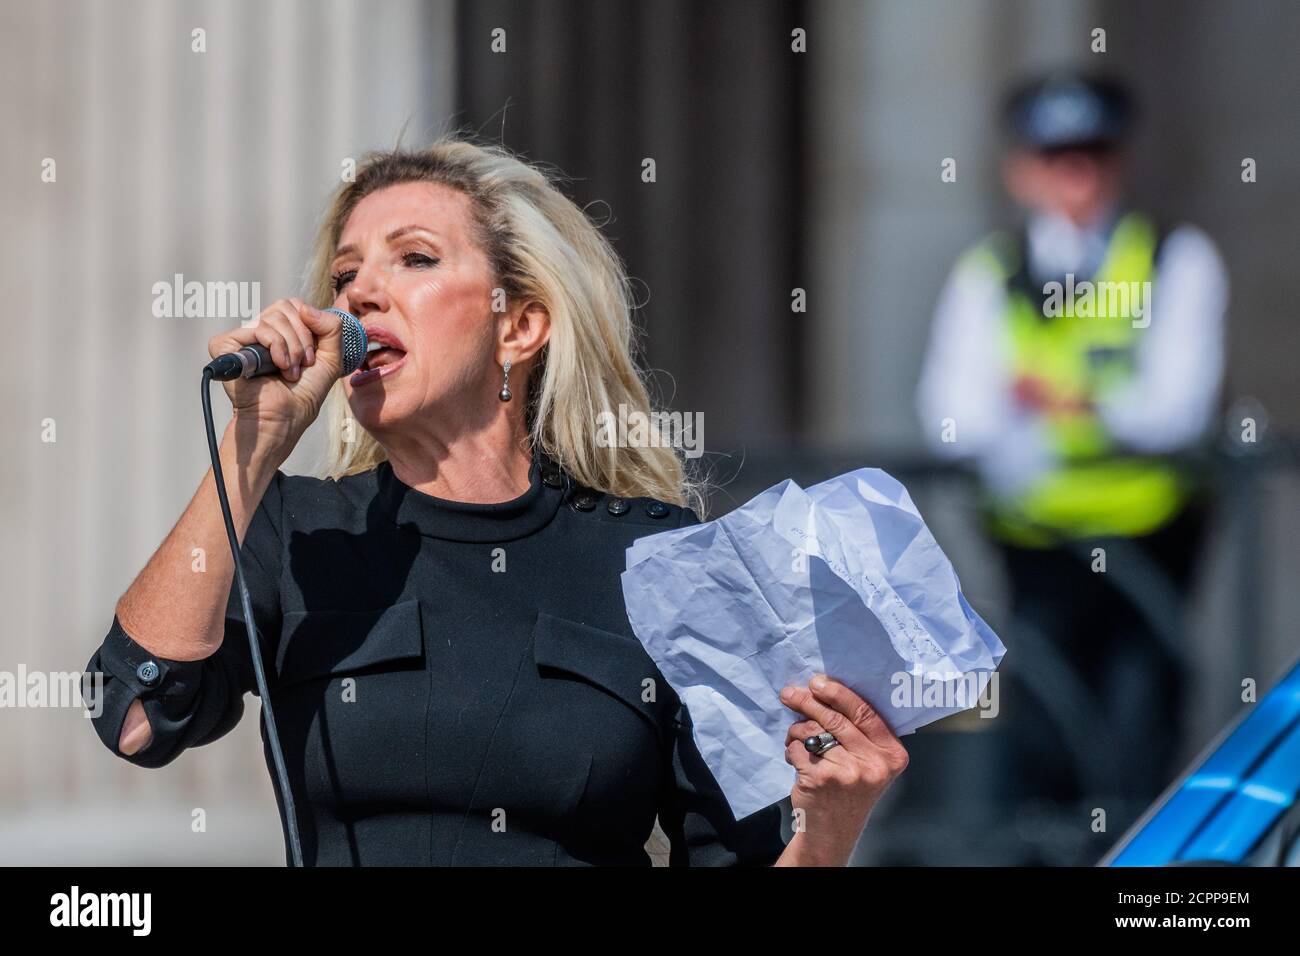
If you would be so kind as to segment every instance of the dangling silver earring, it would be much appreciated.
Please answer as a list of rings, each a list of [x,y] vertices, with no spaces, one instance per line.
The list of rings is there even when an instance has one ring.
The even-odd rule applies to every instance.
[[[503,386],[499,393],[499,399],[503,402],[507,402],[511,400],[512,394],[509,388],[509,373],[511,366],[511,362],[506,360],[503,367],[504,375]]]

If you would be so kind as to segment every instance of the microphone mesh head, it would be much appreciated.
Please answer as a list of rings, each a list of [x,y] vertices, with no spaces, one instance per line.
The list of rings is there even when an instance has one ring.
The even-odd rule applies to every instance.
[[[342,319],[341,368],[341,375],[346,376],[356,371],[366,359],[367,339],[363,326],[357,318],[348,312],[334,308],[322,310],[338,315]]]

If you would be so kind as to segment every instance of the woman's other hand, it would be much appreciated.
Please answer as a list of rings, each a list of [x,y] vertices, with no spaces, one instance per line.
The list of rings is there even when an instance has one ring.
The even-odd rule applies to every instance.
[[[786,759],[798,772],[791,796],[795,819],[795,834],[777,865],[843,866],[847,863],[875,803],[908,764],[908,753],[874,707],[846,686],[820,674],[805,687],[791,686],[782,690],[782,703],[808,718],[791,725],[786,738]],[[816,757],[806,750],[803,740],[826,731],[833,734],[840,744]]]

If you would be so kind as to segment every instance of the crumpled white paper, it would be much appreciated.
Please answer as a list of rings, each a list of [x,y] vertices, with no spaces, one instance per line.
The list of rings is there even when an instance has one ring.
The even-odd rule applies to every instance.
[[[637,539],[628,549],[622,583],[629,623],[653,660],[690,711],[695,741],[738,820],[790,795],[796,771],[784,758],[788,725],[803,717],[780,702],[779,691],[788,684],[805,685],[816,673],[827,673],[869,701],[899,736],[975,704],[1006,651],[999,639],[964,599],[957,576],[901,484],[881,469],[863,468],[802,490],[792,479],[781,482],[720,519]]]

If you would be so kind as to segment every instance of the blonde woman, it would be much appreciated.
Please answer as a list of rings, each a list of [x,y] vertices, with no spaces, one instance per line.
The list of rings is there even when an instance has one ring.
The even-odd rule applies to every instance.
[[[698,490],[687,481],[678,453],[667,447],[601,447],[596,438],[600,413],[620,406],[650,412],[645,385],[633,361],[628,279],[607,240],[543,173],[497,149],[449,138],[425,150],[371,155],[333,201],[320,234],[308,300],[280,299],[254,324],[212,338],[213,357],[256,341],[268,347],[281,374],[224,384],[234,411],[220,450],[306,865],[648,864],[645,845],[658,817],[676,865],[843,865],[875,801],[907,762],[905,751],[869,705],[837,682],[789,689],[788,706],[808,718],[792,725],[786,753],[798,772],[791,800],[805,823],[786,845],[778,804],[737,822],[693,742],[689,714],[630,630],[619,585],[626,547],[639,536],[697,522]],[[211,470],[178,523],[118,603],[111,629],[88,668],[106,674],[105,706],[95,728],[111,751],[140,766],[157,767],[228,732],[242,716],[244,694],[254,689],[252,661]],[[287,477],[279,469],[308,426],[328,406],[329,448],[323,478]],[[379,349],[352,376],[341,378],[340,323],[331,306],[356,314]],[[840,744],[814,757],[801,741],[826,731]],[[194,547],[208,553],[206,574],[191,573]]]

